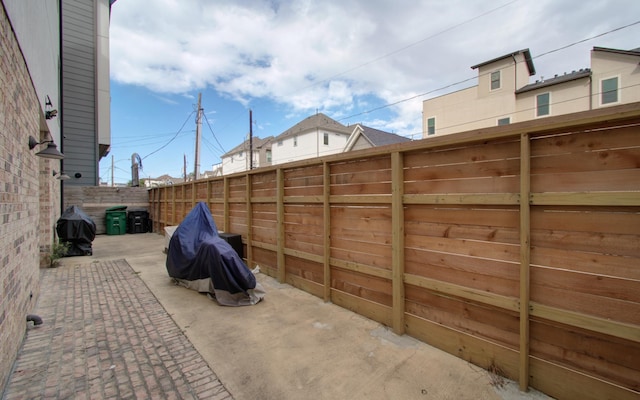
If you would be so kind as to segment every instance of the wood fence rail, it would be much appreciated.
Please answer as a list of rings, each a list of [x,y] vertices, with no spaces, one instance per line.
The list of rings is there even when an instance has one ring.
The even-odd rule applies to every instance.
[[[407,334],[469,361],[518,381],[524,391],[530,386],[558,398],[605,399],[638,399],[640,393],[640,160],[640,102],[615,107],[480,130],[259,169],[228,176],[150,190],[150,209],[155,231],[179,223],[197,202],[206,202],[220,229],[243,235],[247,264],[294,286],[391,327],[398,334]]]

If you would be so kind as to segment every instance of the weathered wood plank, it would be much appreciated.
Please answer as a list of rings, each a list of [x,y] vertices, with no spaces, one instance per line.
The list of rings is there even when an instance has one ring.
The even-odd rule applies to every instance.
[[[337,305],[373,320],[387,326],[391,326],[391,307],[375,302],[364,299],[336,289],[332,289],[331,294],[332,302]]]
[[[569,311],[534,302],[530,302],[531,315],[568,326],[581,328],[586,330],[605,334],[613,337],[632,341],[640,344],[640,327],[635,324],[630,324],[613,321],[610,319],[600,318],[588,314]],[[611,354],[611,358],[617,355]],[[636,357],[636,361],[640,359]],[[640,369],[640,364],[637,369]]]
[[[520,202],[520,275],[519,280],[520,318],[520,333],[519,350],[520,354],[519,363],[519,386],[521,391],[526,391],[529,385],[530,324],[529,312],[530,292],[531,285],[530,280],[530,257],[531,235],[531,211],[529,202]],[[529,199],[531,188],[531,144],[529,134],[523,133],[520,139],[520,194],[522,199]]]
[[[531,253],[532,257],[531,261],[532,265],[542,266],[601,275],[606,275],[626,279],[640,280],[640,268],[627,257],[623,257],[609,254],[598,254],[590,252],[578,252],[571,249],[563,248],[556,249],[534,246]]]
[[[541,174],[531,176],[531,192],[585,192],[608,191],[616,192],[625,191],[637,191],[640,180],[640,168],[634,169],[593,171],[569,173]]]
[[[530,204],[535,205],[545,206],[554,205],[592,206],[640,206],[640,192],[632,192],[634,191],[624,192],[615,191],[613,192],[582,192],[560,193],[532,193],[530,196]]]
[[[518,371],[518,352],[509,348],[442,325],[411,315],[406,315],[407,334],[417,338],[445,351],[486,369],[490,368],[501,371],[508,379],[517,379]]]
[[[532,386],[556,398],[578,399],[591,400],[613,399],[620,400],[637,400],[638,396],[638,391],[634,391],[596,377],[590,374],[580,373],[576,371],[536,357],[530,357],[530,369],[531,377],[530,381]]]
[[[520,198],[519,194],[515,193],[481,193],[477,194],[405,194],[403,201],[406,204],[435,204],[486,205],[515,205],[519,204]]]
[[[404,183],[403,159],[400,153],[395,152],[391,154],[392,178],[392,313],[393,327],[394,333],[400,335],[404,334],[405,294],[404,288],[405,262],[405,234],[404,225],[405,223],[403,197],[404,191],[403,187]]]
[[[518,311],[510,311],[485,304],[467,300],[443,293],[433,292],[408,284],[406,290],[407,296],[406,313],[415,316],[490,341],[512,349],[517,350],[519,341],[519,324]]]

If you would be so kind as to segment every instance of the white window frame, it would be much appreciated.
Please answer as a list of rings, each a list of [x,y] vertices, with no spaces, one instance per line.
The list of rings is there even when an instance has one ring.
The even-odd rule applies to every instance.
[[[323,135],[323,144],[326,146],[330,145],[329,144],[329,134],[328,132],[324,132]]]
[[[297,139],[297,135],[296,134],[293,138],[293,146],[296,147],[297,147],[298,143]]]
[[[498,118],[496,121],[496,125],[499,126],[507,125],[511,124],[511,118],[509,115],[508,117]],[[506,120],[506,124],[500,124],[500,121],[504,121],[502,120]]]
[[[534,110],[536,119],[537,118],[542,118],[546,117],[551,116],[552,112],[551,108],[552,100],[551,101],[552,96],[551,92],[542,92],[544,93],[540,93],[536,94],[535,99],[535,108]],[[539,107],[538,100],[539,96],[544,95],[547,94],[548,96],[548,102],[547,106],[549,111],[545,114],[541,115],[539,113]]]
[[[620,75],[615,75],[613,76],[609,76],[605,78],[600,79],[599,84],[599,100],[600,106],[607,106],[619,104],[621,101],[621,89],[620,91],[621,83],[621,79]],[[603,89],[603,85],[604,81],[610,80],[615,78],[617,80],[616,97],[616,101],[604,103],[603,100],[604,93]]]
[[[427,136],[434,136],[436,133],[436,118],[435,116],[431,116],[426,119],[425,129]],[[433,120],[433,133],[429,133],[429,121],[432,120]]]
[[[501,84],[501,70],[497,70],[490,73],[490,91],[495,91],[501,89],[502,85]],[[493,81],[494,83],[493,76],[497,73],[498,75],[498,80],[497,78],[498,87],[494,88],[493,87]]]

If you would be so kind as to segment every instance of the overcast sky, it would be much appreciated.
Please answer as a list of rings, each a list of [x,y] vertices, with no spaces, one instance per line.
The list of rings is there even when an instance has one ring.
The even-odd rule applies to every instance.
[[[472,85],[477,72],[469,67],[519,49],[530,48],[537,74],[532,80],[590,67],[589,51],[595,46],[629,49],[640,47],[640,0],[517,0],[513,1],[437,0],[361,0],[286,1],[270,0],[120,0],[113,4],[110,29],[112,97],[112,153],[119,164],[115,164],[116,183],[130,180],[130,160],[132,152],[144,157],[142,178],[166,173],[180,177],[185,155],[188,161],[187,172],[193,172],[194,120],[189,118],[201,91],[206,115],[201,170],[211,169],[211,164],[219,162],[221,155],[242,142],[249,130],[248,111],[251,107],[255,117],[254,134],[261,137],[277,135],[318,110],[346,125],[360,122],[373,127],[417,138],[421,132],[421,101]],[[110,158],[101,162],[101,177],[110,181]],[[177,139],[161,149],[179,131]],[[634,23],[629,27],[606,33]]]

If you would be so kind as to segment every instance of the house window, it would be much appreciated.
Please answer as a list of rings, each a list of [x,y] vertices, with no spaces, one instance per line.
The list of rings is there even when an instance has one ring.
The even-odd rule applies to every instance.
[[[612,77],[614,78],[609,78],[601,81],[601,104],[609,104],[618,102],[618,77]]]
[[[266,152],[266,160],[268,163],[272,162],[272,153],[270,149],[267,149]]]
[[[323,141],[324,145],[329,145],[329,135],[326,131],[323,136]]]
[[[293,143],[294,147],[297,147],[298,142],[297,141],[297,136],[294,136],[293,139]]]
[[[434,135],[435,133],[435,117],[432,117],[427,120],[427,135]]]
[[[243,151],[242,151],[240,152],[239,153],[239,157],[241,157],[241,159],[244,155]]]
[[[282,146],[283,145],[283,141],[281,140],[278,141],[278,146]]]
[[[505,125],[509,125],[510,123],[510,117],[508,117],[504,118],[498,119],[497,124],[499,126]]]
[[[536,116],[540,117],[541,116],[545,116],[550,114],[550,93],[544,93],[536,96]]]
[[[501,85],[501,79],[500,81],[501,76],[500,71],[496,71],[491,73],[491,90],[493,90],[500,89]]]

